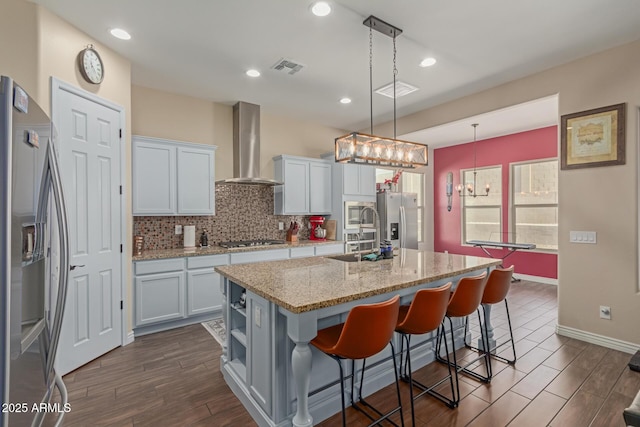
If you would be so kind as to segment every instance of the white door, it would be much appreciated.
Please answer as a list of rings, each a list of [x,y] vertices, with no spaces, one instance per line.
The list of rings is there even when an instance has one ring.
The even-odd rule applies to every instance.
[[[120,173],[121,127],[119,111],[59,87],[56,95],[54,121],[58,134],[60,167],[67,206],[70,240],[70,264],[77,267],[70,272],[67,298],[57,358],[56,369],[62,376],[122,344],[121,311],[121,214]]]

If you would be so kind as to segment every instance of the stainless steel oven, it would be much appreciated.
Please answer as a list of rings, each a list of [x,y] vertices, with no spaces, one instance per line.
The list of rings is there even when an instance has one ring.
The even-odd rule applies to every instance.
[[[374,213],[369,209],[363,211],[364,207],[369,207],[375,209],[377,203],[373,202],[351,201],[346,201],[344,204],[344,229],[357,229],[361,226],[363,228],[371,228],[375,227],[375,222]],[[361,213],[362,215],[362,223],[360,223]]]

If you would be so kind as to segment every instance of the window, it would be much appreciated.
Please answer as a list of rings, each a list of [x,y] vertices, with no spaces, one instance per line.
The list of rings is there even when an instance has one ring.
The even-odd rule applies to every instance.
[[[413,193],[417,193],[418,239],[418,243],[422,243],[424,240],[423,224],[424,218],[424,174],[418,173],[408,172],[405,170],[402,174],[399,181],[399,191]],[[376,183],[384,183],[385,179],[392,179],[396,171],[392,169],[376,168]]]
[[[462,245],[470,240],[480,240],[503,241],[501,223],[502,201],[502,170],[501,166],[477,169],[476,190],[478,194],[485,194],[485,185],[490,185],[490,191],[488,196],[469,197],[469,196],[461,197],[462,215]],[[464,187],[468,185],[474,185],[474,169],[461,171],[461,181]]]
[[[538,249],[549,250],[558,250],[558,163],[557,159],[523,163],[512,164],[512,211],[511,232],[517,243],[534,243]]]

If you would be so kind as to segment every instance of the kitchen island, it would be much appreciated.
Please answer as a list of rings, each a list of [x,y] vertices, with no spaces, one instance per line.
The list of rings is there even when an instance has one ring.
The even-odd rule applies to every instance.
[[[318,330],[344,321],[349,310],[356,305],[383,301],[399,293],[402,304],[408,304],[417,290],[426,287],[437,287],[451,280],[455,285],[460,277],[487,272],[501,262],[495,259],[404,249],[400,249],[394,258],[375,262],[348,262],[330,257],[318,257],[216,267],[216,271],[223,276],[223,312],[227,329],[227,339],[221,360],[221,370],[227,383],[259,425],[282,426],[310,426],[340,411],[338,370],[333,361],[309,345]],[[394,377],[390,358],[385,351],[369,359],[364,392],[369,394],[391,383]],[[414,369],[433,361],[433,333],[411,341],[418,348],[412,361]],[[457,344],[462,345],[462,325],[460,321],[456,324]]]

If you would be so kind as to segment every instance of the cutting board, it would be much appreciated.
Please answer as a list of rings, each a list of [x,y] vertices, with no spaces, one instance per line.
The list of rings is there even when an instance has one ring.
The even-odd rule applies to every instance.
[[[326,235],[326,239],[329,240],[335,240],[336,238],[336,231],[337,221],[335,220],[326,220],[324,224],[325,228],[327,232]]]

